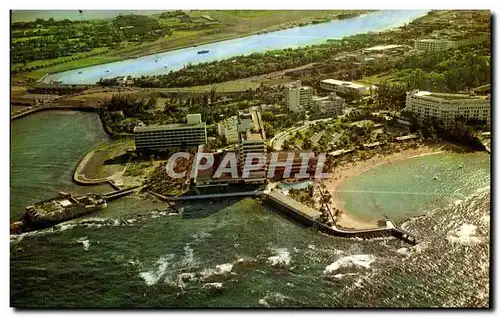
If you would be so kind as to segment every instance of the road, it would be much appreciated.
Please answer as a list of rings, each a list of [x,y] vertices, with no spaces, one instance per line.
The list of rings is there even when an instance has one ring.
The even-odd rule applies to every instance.
[[[279,133],[270,140],[270,143],[273,149],[273,150],[278,151],[282,150],[282,146],[285,140],[294,134],[299,131],[307,130],[310,125],[319,122],[325,122],[330,120],[333,118],[327,118],[323,119],[319,119],[310,121],[304,121],[302,125],[297,127],[293,127]]]

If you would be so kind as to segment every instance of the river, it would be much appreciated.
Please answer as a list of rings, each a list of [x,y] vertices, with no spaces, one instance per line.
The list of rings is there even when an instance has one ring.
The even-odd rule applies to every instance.
[[[411,11],[406,9],[399,11],[381,11],[364,14],[353,18],[342,20],[334,20],[330,22],[293,28],[223,41],[161,53],[100,65],[83,68],[49,75],[44,80],[45,82],[58,81],[68,84],[94,84],[102,78],[110,78],[127,75],[137,76],[148,75],[158,75],[177,70],[190,63],[194,64],[224,59],[235,56],[278,49],[300,47],[310,45],[325,43],[326,39],[332,38],[337,39],[357,34],[371,32],[378,32],[400,26],[426,14],[428,10]],[[201,50],[210,50],[205,54],[197,54]]]
[[[401,190],[418,192],[437,189],[420,188],[431,182],[428,177],[438,174],[444,197],[454,188],[451,201],[435,204],[424,195],[415,195],[411,198],[427,206],[418,212],[425,214],[404,223],[403,227],[419,237],[420,243],[412,247],[397,239],[363,240],[330,237],[299,225],[250,199],[236,200],[208,200],[185,205],[183,216],[170,216],[154,208],[164,209],[165,205],[134,197],[128,197],[110,203],[106,209],[85,218],[61,224],[53,229],[11,237],[10,254],[11,307],[293,307],[369,307],[488,306],[489,286],[490,201],[489,174],[484,173],[489,157],[474,153],[421,157],[416,165],[402,160],[400,169],[391,174],[393,185],[373,183],[370,191],[392,191],[397,184],[406,184]],[[24,204],[55,195],[57,190],[90,191],[94,189],[72,185],[71,175],[80,157],[94,145],[107,139],[95,114],[72,112],[42,112],[12,122],[11,175],[11,216],[18,215]],[[356,204],[370,206],[374,200],[388,213],[394,205],[390,201],[367,195],[358,195]],[[426,178],[418,185],[405,178],[423,172]],[[375,178],[391,169],[387,166],[373,172]],[[366,175],[360,175],[360,186],[366,186]],[[456,172],[457,162],[463,163],[463,173]],[[434,170],[425,173],[425,165]],[[397,201],[401,196],[392,196],[392,201]]]

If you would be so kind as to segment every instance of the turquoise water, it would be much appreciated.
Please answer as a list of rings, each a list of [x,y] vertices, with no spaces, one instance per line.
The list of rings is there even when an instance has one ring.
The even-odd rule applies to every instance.
[[[362,33],[381,31],[400,26],[426,14],[428,10],[411,11],[407,10],[399,11],[380,11],[366,14],[353,18],[342,20],[336,20],[326,23],[293,28],[257,35],[250,36],[177,50],[137,58],[58,73],[47,76],[43,81],[48,82],[55,80],[70,84],[94,84],[101,78],[111,78],[126,75],[138,76],[147,75],[158,75],[177,70],[190,63],[194,64],[229,58],[234,56],[266,51],[275,49],[292,48],[322,43],[329,38],[339,38]],[[211,52],[205,54],[197,54],[198,51],[207,49]]]
[[[184,211],[181,216],[168,216],[164,204],[136,197],[129,197],[109,203],[108,208],[85,218],[64,223],[52,229],[10,237],[10,304],[15,307],[368,307],[487,306],[489,298],[489,212],[490,194],[487,186],[468,195],[445,206],[432,208],[431,212],[403,224],[405,228],[419,237],[420,243],[413,248],[396,239],[369,240],[365,241],[330,237],[300,226],[254,200],[207,200],[177,206]],[[79,158],[97,142],[104,141],[106,137],[96,116],[86,113],[61,113],[47,112],[20,119],[12,124],[11,218],[27,200],[44,199],[45,192],[38,188],[86,192],[91,190],[71,184],[71,174]],[[458,193],[463,185],[468,188],[469,174],[476,171],[471,164],[463,178],[463,182],[453,181]],[[456,164],[452,154],[448,164]],[[480,162],[476,170],[483,170]]]
[[[439,206],[443,207],[458,200],[462,200],[479,189],[490,186],[490,157],[485,151],[465,154],[450,153],[422,156],[409,159],[396,161],[391,164],[383,164],[347,180],[338,187],[339,198],[344,202],[344,208],[351,213],[361,219],[368,220],[380,219],[386,216],[397,221],[403,220],[413,216],[417,216],[428,210]]]

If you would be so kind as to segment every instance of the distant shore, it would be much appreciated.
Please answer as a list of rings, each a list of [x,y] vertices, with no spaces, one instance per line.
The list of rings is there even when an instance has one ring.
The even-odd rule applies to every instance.
[[[342,211],[340,216],[336,221],[337,225],[347,228],[373,228],[378,226],[377,220],[368,221],[357,217],[345,209],[344,202],[341,198],[337,190],[343,182],[350,178],[358,175],[371,169],[384,164],[390,164],[395,161],[422,156],[439,154],[448,151],[452,151],[453,145],[444,142],[427,145],[422,145],[417,148],[407,149],[386,155],[377,155],[367,160],[354,162],[335,168],[331,179],[323,181],[332,196],[332,206]]]
[[[227,35],[223,32],[212,39],[204,39],[209,36],[201,34],[193,41],[187,40],[186,43],[175,45],[171,47],[149,47],[149,44],[153,46],[156,42],[148,43],[140,43],[146,47],[133,48],[128,52],[122,52],[118,51],[105,55],[109,60],[98,61],[84,66],[75,65],[75,67],[68,67],[62,70],[52,71],[46,71],[42,77],[33,78],[41,83],[48,76],[77,69],[103,65],[119,61],[136,59],[141,57],[155,55],[188,48],[195,47],[252,36],[274,32],[299,27],[303,27],[315,24],[314,21],[321,19],[314,17],[307,17],[296,21],[286,22],[279,25],[272,26],[259,30],[236,34],[231,34]],[[324,18],[320,23],[327,23],[338,20],[349,19],[357,17],[361,15],[379,11],[377,10],[355,10],[358,12],[350,12],[348,18],[338,18],[344,14],[341,13],[330,18]],[[31,72],[26,72],[14,76],[22,76]],[[135,52],[138,50],[143,52]]]

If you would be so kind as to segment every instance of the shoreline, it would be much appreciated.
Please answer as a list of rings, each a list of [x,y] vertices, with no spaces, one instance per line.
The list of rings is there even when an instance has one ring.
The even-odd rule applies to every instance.
[[[331,205],[336,208],[341,210],[341,214],[335,222],[340,226],[346,228],[353,228],[357,229],[378,227],[377,220],[367,220],[353,214],[353,212],[345,210],[345,204],[336,189],[347,180],[374,168],[386,164],[392,164],[392,162],[413,158],[444,153],[450,151],[448,143],[440,142],[436,144],[426,145],[422,145],[415,149],[407,149],[386,155],[377,155],[367,160],[350,163],[341,166],[335,169],[333,173],[333,177],[323,182],[326,186],[326,190],[332,195],[332,201]]]

